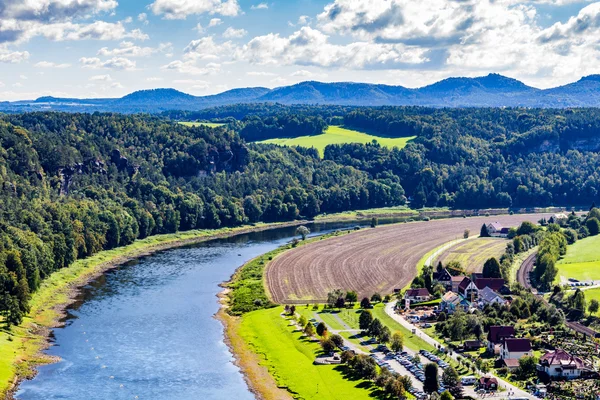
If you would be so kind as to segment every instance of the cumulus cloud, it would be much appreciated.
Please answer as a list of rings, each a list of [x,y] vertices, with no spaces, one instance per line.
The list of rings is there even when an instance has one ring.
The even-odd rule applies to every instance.
[[[108,12],[114,10],[118,4],[116,0],[3,0],[0,10],[0,19],[34,20],[43,21],[62,20],[103,12]]]
[[[99,69],[129,70],[134,70],[136,66],[136,62],[122,57],[114,57],[110,59],[103,61],[99,58],[95,57],[82,57],[79,61],[84,68]]]
[[[95,75],[90,77],[89,80],[92,81],[112,82],[112,77],[108,74],[103,74],[105,75]]]
[[[428,62],[424,49],[411,48],[398,44],[391,44],[371,43],[364,41],[342,45],[330,43],[328,36],[318,30],[308,27],[304,27],[288,37],[282,37],[278,34],[270,34],[254,38],[236,52],[236,56],[255,64],[292,65],[310,65],[324,67],[345,67],[361,69],[395,68]]]
[[[30,55],[30,53],[26,51],[21,52],[19,51],[13,51],[13,52],[6,50],[0,50],[0,63],[10,63],[14,64],[19,63],[28,59]]]
[[[224,22],[219,18],[212,18],[209,22],[209,28],[212,27],[214,27],[222,24]]]
[[[57,63],[45,61],[41,61],[37,63],[33,66],[40,68],[57,68],[61,69],[70,67],[71,65],[72,64],[64,63]]]
[[[241,11],[237,0],[155,0],[149,7],[155,15],[163,15],[165,19],[186,19],[188,15],[211,14],[216,14],[226,16],[237,16]]]
[[[248,32],[244,29],[236,29],[232,27],[228,27],[223,33],[223,37],[228,38],[241,38],[247,35]]]
[[[217,73],[220,69],[220,64],[216,63],[209,63],[205,66],[198,66],[194,60],[183,61],[181,60],[177,60],[161,67],[162,70],[169,70],[184,74],[193,75],[209,75]]]
[[[257,5],[252,5],[251,8],[253,10],[257,10],[268,9],[269,7],[267,3],[263,2],[264,3],[255,4]]]
[[[137,19],[138,21],[143,23],[144,25],[148,25],[149,23],[148,19],[147,18],[147,14],[145,13],[140,13],[139,15],[138,13]]]
[[[222,56],[232,54],[236,48],[233,43],[229,41],[222,43],[216,43],[213,36],[207,36],[200,39],[191,41],[184,49],[184,58],[190,60],[214,60],[218,59]]]
[[[148,57],[159,50],[151,47],[142,47],[135,45],[133,42],[125,41],[120,43],[119,47],[114,49],[110,49],[106,47],[101,48],[96,54],[100,56],[111,57],[115,56],[136,57]]]

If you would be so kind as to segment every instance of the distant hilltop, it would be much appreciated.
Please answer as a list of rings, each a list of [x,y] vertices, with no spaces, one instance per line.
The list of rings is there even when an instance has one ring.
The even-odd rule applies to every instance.
[[[136,91],[121,98],[100,98],[90,99],[60,98],[47,96],[36,99],[11,102],[0,102],[0,111],[12,112],[48,110],[83,112],[105,111],[126,113],[141,112],[155,113],[168,110],[195,110],[217,106],[246,103],[315,104],[357,106],[418,106],[441,107],[535,107],[539,108],[600,107],[600,75],[585,76],[576,82],[550,89],[540,89],[529,86],[517,80],[497,74],[490,74],[482,77],[468,78],[462,77],[445,79],[424,87],[413,89],[401,86],[348,82],[335,82],[329,83],[310,81],[272,89],[260,87],[234,89],[210,96],[195,96],[167,88]]]

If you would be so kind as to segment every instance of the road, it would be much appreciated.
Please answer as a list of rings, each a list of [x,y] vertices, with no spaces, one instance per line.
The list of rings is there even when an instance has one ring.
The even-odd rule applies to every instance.
[[[396,304],[395,302],[391,302],[386,305],[385,310],[388,315],[410,331],[415,330],[415,334],[422,339],[434,347],[437,348],[444,345],[439,342],[424,332],[419,328],[406,320],[396,313],[394,309]],[[506,389],[505,393],[512,392],[514,397],[524,397],[530,399],[536,399],[536,397],[498,377],[491,374],[487,374],[497,378],[500,387]],[[453,352],[450,357],[457,361],[460,356]],[[482,375],[485,375],[481,371],[477,371]]]
[[[532,285],[530,279],[530,274],[533,270],[537,256],[537,252],[530,255],[522,264],[517,273],[517,280],[520,284],[546,303],[548,303],[544,297],[538,293],[536,289]],[[566,321],[566,324],[570,329],[593,338],[597,337],[598,332],[577,322]]]

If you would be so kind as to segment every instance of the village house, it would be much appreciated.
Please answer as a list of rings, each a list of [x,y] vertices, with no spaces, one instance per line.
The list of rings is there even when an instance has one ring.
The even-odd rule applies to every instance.
[[[578,378],[589,371],[581,358],[572,355],[562,349],[556,349],[556,350],[548,352],[540,358],[539,363],[537,367],[538,371],[544,372],[551,378],[560,378],[573,379]]]
[[[513,326],[490,326],[487,337],[488,345],[488,350],[493,354],[499,353],[499,347],[502,343],[505,338],[510,338],[515,336],[515,330]]]
[[[478,383],[478,388],[481,389],[488,391],[494,391],[498,389],[498,382],[496,378],[489,376],[484,376],[482,377],[481,377]]]
[[[478,289],[474,282],[468,277],[464,277],[458,287],[458,294],[462,295],[465,298],[470,301],[475,301],[478,296]]]
[[[532,356],[533,353],[530,340],[525,338],[505,338],[503,341],[500,355],[501,359],[505,360],[510,359],[519,359],[526,356]]]
[[[492,222],[494,223],[487,223],[486,227],[488,234],[492,237],[507,237],[509,232],[509,228],[504,228],[501,224],[497,222]]]
[[[452,290],[452,275],[446,270],[448,269],[444,269],[436,273],[435,271],[433,274],[433,279],[434,283],[438,283],[444,286],[448,291]]]
[[[404,299],[410,301],[411,304],[416,303],[423,302],[431,300],[432,296],[426,288],[418,288],[416,289],[410,289],[405,292]]]
[[[440,310],[446,312],[447,314],[451,314],[458,310],[467,311],[471,306],[469,302],[461,296],[453,292],[446,292],[442,297],[440,304]]]
[[[492,289],[487,286],[479,291],[479,297],[478,297],[480,308],[484,308],[487,305],[492,305],[496,304],[503,305],[507,304],[508,302],[504,297],[496,292]]]
[[[465,351],[468,351],[479,350],[482,346],[482,345],[481,341],[477,340],[466,340],[465,342],[464,340],[463,347]]]
[[[452,286],[451,290],[456,293],[458,293],[458,289],[460,284],[463,280],[466,277],[461,275],[462,276],[453,276],[451,279]]]
[[[558,213],[553,215],[548,219],[548,223],[552,223],[561,224],[562,222],[566,222],[568,220],[568,216],[566,214],[562,213]]]

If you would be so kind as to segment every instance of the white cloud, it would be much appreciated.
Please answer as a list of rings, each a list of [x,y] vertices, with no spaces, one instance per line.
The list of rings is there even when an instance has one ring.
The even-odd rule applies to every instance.
[[[241,38],[247,35],[248,32],[244,29],[236,29],[232,27],[228,27],[223,33],[223,37],[228,38]]]
[[[308,25],[312,20],[309,16],[305,15],[299,16],[297,24],[301,26]]]
[[[236,47],[229,41],[222,43],[216,43],[213,36],[207,36],[200,39],[191,41],[184,49],[184,58],[187,59],[215,60],[224,55],[229,55],[233,53]]]
[[[249,76],[266,77],[270,77],[278,75],[276,74],[271,72],[259,71],[250,71],[245,73]]]
[[[314,74],[307,70],[299,70],[294,72],[290,75],[293,77],[310,77]]]
[[[162,70],[171,70],[179,73],[191,75],[211,75],[217,73],[220,69],[220,64],[214,63],[209,63],[205,66],[201,67],[196,65],[196,61],[192,60],[185,61],[177,60],[161,67]]]
[[[0,63],[10,63],[14,64],[22,62],[26,60],[30,57],[30,53],[26,51],[21,52],[17,51],[12,52],[5,50],[0,50]]]
[[[114,10],[118,4],[116,0],[3,0],[0,10],[0,19],[37,20],[44,21],[57,20],[61,20],[103,12],[108,12]]]
[[[27,80],[28,78],[26,75],[22,74],[18,77],[23,80]]]
[[[146,81],[149,82],[158,82],[163,80],[163,78],[161,77],[150,77],[146,78]]]
[[[205,28],[199,23],[192,29],[194,30],[201,34],[205,31]]]
[[[23,87],[23,84],[19,82],[15,82],[17,83],[13,83],[12,86],[13,87],[20,88],[18,87]]]
[[[264,3],[261,3],[254,5],[251,6],[251,9],[254,10],[268,9],[269,7],[267,3],[263,2]]]
[[[237,16],[241,11],[237,0],[156,0],[149,6],[155,15],[164,15],[164,19],[186,19],[188,15],[211,14],[216,14],[226,16]]]
[[[41,61],[37,63],[33,66],[40,68],[57,68],[61,69],[63,68],[67,68],[71,66],[71,64],[65,63],[57,63],[45,61]]]
[[[224,22],[219,18],[212,18],[209,22],[209,28],[212,27],[214,27],[222,24]]]
[[[145,13],[140,13],[139,15],[138,13],[137,19],[138,21],[143,23],[144,25],[148,25],[149,23],[148,19],[147,18],[147,14]]]
[[[126,70],[134,70],[136,66],[136,62],[122,57],[114,57],[108,60],[104,61],[96,57],[86,58],[88,57],[83,57],[79,60],[81,65],[85,68],[98,69],[105,68],[103,69]]]
[[[101,48],[96,54],[100,56],[111,57],[115,56],[136,57],[148,57],[159,50],[154,48],[148,47],[142,47],[135,45],[133,42],[125,41],[120,43],[119,47],[111,50],[106,47]]]
[[[329,37],[318,30],[308,27],[304,27],[288,37],[282,37],[278,34],[270,34],[253,38],[236,52],[236,57],[255,64],[290,65],[310,65],[324,67],[345,67],[358,69],[381,68],[396,68],[413,66],[426,62],[425,50],[417,48],[411,48],[398,44],[385,44],[365,42],[355,42],[345,45],[333,44],[329,42]]]
[[[108,74],[104,74],[106,75],[95,75],[89,78],[90,81],[97,81],[110,82],[112,81],[112,77]]]

